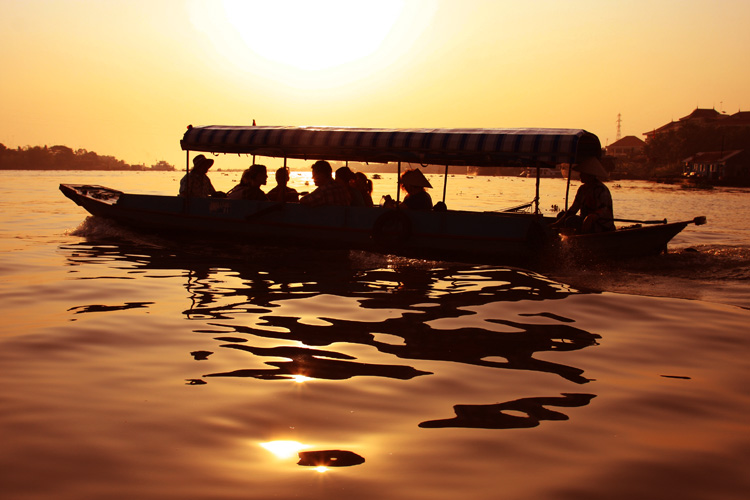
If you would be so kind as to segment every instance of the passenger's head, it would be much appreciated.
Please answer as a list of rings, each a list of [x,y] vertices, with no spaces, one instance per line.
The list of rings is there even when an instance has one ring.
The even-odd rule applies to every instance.
[[[193,170],[205,173],[213,164],[215,160],[206,158],[204,154],[200,154],[193,158]]]
[[[355,172],[355,185],[358,190],[372,194],[373,189],[373,185],[371,180],[367,178],[366,174],[359,172]]]
[[[243,171],[240,181],[239,185],[249,185],[250,183],[250,169],[248,168]]]
[[[315,162],[312,166],[312,173],[313,179],[316,185],[324,185],[332,180],[332,167],[326,160],[320,160]]]
[[[350,182],[354,180],[354,174],[348,166],[343,166],[336,170],[335,176],[335,180],[343,185],[349,186]]]
[[[259,164],[253,164],[247,169],[243,175],[243,184],[245,179],[245,175],[247,175],[247,179],[251,185],[259,186],[266,184],[267,180],[267,170],[265,165]]]
[[[289,174],[289,167],[281,167],[275,171],[275,177],[277,184],[285,186],[288,182],[290,177]]]
[[[432,188],[432,186],[421,171],[416,169],[406,170],[401,176],[400,182],[403,189],[408,193],[422,191],[426,188]]]

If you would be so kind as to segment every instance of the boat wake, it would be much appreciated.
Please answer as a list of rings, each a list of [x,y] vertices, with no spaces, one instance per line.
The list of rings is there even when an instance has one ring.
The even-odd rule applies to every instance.
[[[750,246],[700,245],[663,254],[639,259],[599,263],[595,265],[578,265],[569,262],[562,267],[547,273],[550,277],[583,289],[602,292],[613,292],[640,295],[703,300],[750,308],[750,289],[747,285],[750,278]]]
[[[542,274],[553,280],[587,291],[623,293],[647,296],[702,300],[750,308],[750,246],[701,245],[654,256],[634,259],[585,264],[569,259],[554,268],[541,270]],[[437,269],[459,264],[454,263],[410,258],[352,250],[331,250],[265,246],[246,243],[229,243],[213,244],[207,240],[176,241],[151,234],[135,232],[106,219],[90,216],[68,234],[83,237],[97,244],[129,245],[137,252],[137,248],[148,248],[184,258],[253,262],[268,269],[316,265],[327,267],[336,262],[348,261],[348,268],[361,270],[390,268]]]
[[[733,280],[750,279],[750,247],[719,245],[703,245],[642,259],[609,265],[617,269],[622,269],[634,272],[640,272],[652,274],[696,279]]]
[[[152,247],[163,248],[169,245],[168,241],[151,234],[146,234],[133,231],[125,227],[104,218],[93,216],[88,216],[79,226],[67,233],[69,235],[81,237],[93,240],[115,240],[119,242],[125,241],[132,244]]]

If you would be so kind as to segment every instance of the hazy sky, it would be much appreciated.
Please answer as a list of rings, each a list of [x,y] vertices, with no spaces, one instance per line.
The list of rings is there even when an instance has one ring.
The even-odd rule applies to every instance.
[[[0,0],[0,142],[9,147],[61,144],[148,165],[163,159],[181,167],[185,160],[178,143],[187,125],[249,125],[254,118],[259,125],[321,125],[375,127],[543,127],[584,128],[598,135],[604,145],[616,140],[618,112],[622,114],[622,135],[638,135],[702,107],[733,113],[750,109],[750,1],[746,0],[337,0],[57,0]]]

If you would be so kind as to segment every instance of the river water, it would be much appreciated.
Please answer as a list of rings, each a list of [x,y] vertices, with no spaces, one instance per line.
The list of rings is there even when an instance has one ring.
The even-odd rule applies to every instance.
[[[584,268],[573,264],[541,273],[519,269],[403,259],[357,252],[341,253],[173,242],[156,236],[139,234],[89,216],[57,191],[60,182],[101,184],[126,191],[167,195],[176,191],[181,173],[0,172],[0,311],[4,320],[0,336],[0,492],[7,499],[264,499],[272,498],[521,499],[745,499],[750,491],[750,335],[750,189],[689,190],[637,181],[610,182],[617,215],[622,218],[685,220],[705,214],[709,224],[689,227],[673,240],[668,254],[645,260]],[[518,178],[448,177],[448,208],[495,209],[532,201],[534,181]],[[564,181],[543,179],[541,206],[546,213],[564,204]],[[216,188],[229,190],[240,173],[211,172]],[[392,174],[376,182],[375,200],[392,191]],[[300,190],[310,189],[308,172],[294,172],[292,184]],[[442,179],[433,176],[433,199],[442,197]]]

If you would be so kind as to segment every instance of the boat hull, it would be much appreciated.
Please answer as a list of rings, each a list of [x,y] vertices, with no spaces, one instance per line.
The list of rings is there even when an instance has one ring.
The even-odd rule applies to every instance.
[[[262,245],[354,249],[425,259],[453,260],[533,267],[553,265],[559,261],[583,261],[637,258],[666,252],[668,242],[690,222],[681,222],[629,227],[606,233],[570,235],[559,235],[549,227],[553,219],[532,214],[509,212],[426,211],[396,210],[379,207],[310,207],[296,203],[282,203],[211,198],[191,198],[124,193],[100,186],[61,184],[60,189],[68,197],[93,215],[108,218],[128,227],[176,237],[193,239],[201,237]]]
[[[530,214],[485,212],[396,210],[379,207],[310,207],[296,203],[281,203],[228,199],[128,194],[100,186],[63,184],[59,187],[65,195],[93,215],[108,218],[128,227],[181,237],[194,238],[198,236],[267,245],[289,245],[306,247],[357,249],[417,258],[458,260],[516,265],[528,265],[541,258],[555,236],[541,216]]]
[[[637,226],[619,229],[611,232],[561,236],[560,247],[561,254],[580,260],[607,260],[636,258],[659,254],[667,251],[668,243],[690,223],[688,222],[676,222],[655,225]]]

